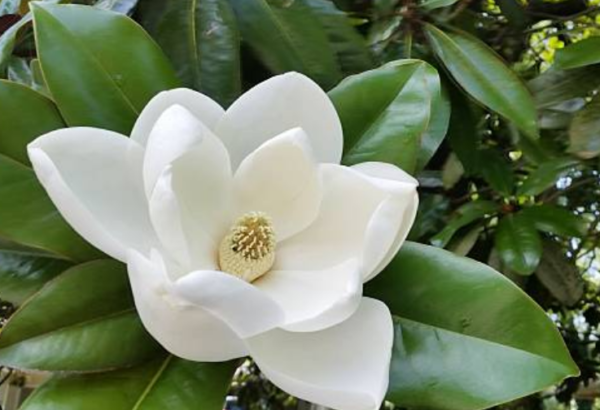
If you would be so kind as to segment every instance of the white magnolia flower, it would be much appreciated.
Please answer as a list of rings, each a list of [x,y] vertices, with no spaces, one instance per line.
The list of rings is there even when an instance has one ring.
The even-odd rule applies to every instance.
[[[130,138],[105,130],[81,127],[50,132],[29,145],[29,155],[37,175],[65,219],[88,241],[114,258],[127,263],[137,308],[147,330],[172,354],[193,361],[223,361],[251,355],[269,380],[292,395],[336,409],[349,410],[377,409],[387,390],[393,335],[391,313],[382,302],[361,296],[363,283],[379,273],[398,250],[414,220],[417,204],[416,181],[397,167],[381,163],[366,163],[350,167],[340,166],[343,139],[340,121],[328,96],[307,77],[292,73],[272,78],[247,92],[225,111],[207,96],[184,88],[158,94],[141,113]]]

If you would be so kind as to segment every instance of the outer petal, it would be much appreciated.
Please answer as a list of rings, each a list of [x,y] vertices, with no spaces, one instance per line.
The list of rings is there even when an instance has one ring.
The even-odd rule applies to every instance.
[[[383,189],[399,194],[391,197],[379,211],[379,215],[373,218],[369,231],[371,237],[366,241],[374,248],[380,247],[381,239],[385,237],[389,238],[394,233],[391,228],[386,222],[387,217],[393,219],[393,212],[402,212],[403,216],[399,221],[399,225],[395,231],[395,235],[391,245],[383,257],[373,258],[372,266],[377,266],[365,277],[365,281],[369,280],[377,275],[387,266],[398,251],[408,235],[413,224],[418,210],[418,195],[417,191],[418,181],[403,170],[390,164],[374,162],[369,162],[356,165],[351,168],[371,177],[373,182]],[[405,186],[410,188],[407,196]],[[377,255],[377,252],[371,252],[372,255]]]
[[[125,262],[127,249],[131,248],[144,252],[157,245],[157,241],[148,216],[148,209],[144,193],[141,169],[143,150],[136,142],[113,132],[98,129],[81,127],[55,131],[38,138],[28,146],[29,156],[38,177],[62,215],[77,232],[95,246],[117,259]]]
[[[273,77],[251,89],[234,102],[219,122],[215,132],[223,141],[229,150],[234,168],[238,166],[244,158],[266,141],[287,130],[298,127],[302,128],[310,138],[318,162],[340,163],[343,146],[342,128],[336,111],[327,94],[315,83],[306,76],[296,73],[288,73]]]
[[[264,292],[252,285],[232,275],[217,271],[197,271],[188,274],[177,280],[175,288],[180,295],[191,303],[209,311],[229,325],[242,338],[251,337],[279,326],[284,323],[285,318],[280,306]]]
[[[327,270],[303,271],[272,271],[257,280],[253,284],[270,295],[282,308],[285,313],[285,325],[281,327],[286,330],[300,332],[310,332],[324,329],[337,324],[345,320],[353,314],[359,306],[362,295],[362,280],[357,259],[351,259]]]
[[[390,312],[383,303],[373,299],[364,298],[358,310],[350,319],[324,331],[307,333],[297,333],[275,330],[247,340],[250,353],[264,374],[276,385],[294,396],[335,409],[344,410],[377,410],[382,402],[388,386],[388,376],[393,338],[393,327]]]
[[[266,213],[272,218],[278,242],[306,228],[317,216],[322,196],[318,166],[314,159],[308,138],[301,129],[296,128],[283,133],[261,145],[258,149],[244,159],[236,173],[235,178],[236,201],[238,205],[238,215],[250,211],[261,211]]]
[[[132,133],[131,138],[143,146],[145,146],[151,131],[158,119],[165,110],[173,105],[179,105],[184,107],[189,111],[204,124],[213,131],[224,112],[223,108],[212,99],[198,92],[189,89],[181,88],[162,92],[158,94],[146,105],[135,124]]]
[[[355,257],[360,257],[362,277],[369,278],[387,255],[399,236],[400,231],[404,232],[404,225],[412,224],[413,216],[404,213],[415,204],[415,184],[389,180],[381,181],[350,168],[327,164],[322,166],[323,186],[324,195],[319,215],[313,224],[297,235],[279,244],[275,269],[283,270],[294,269],[305,270],[324,269],[338,264],[342,261]]]
[[[172,285],[165,270],[164,266],[155,254],[152,261],[135,252],[130,252],[128,260],[128,269],[136,306],[139,314],[144,325],[151,335],[167,350],[176,356],[195,361],[223,361],[245,356],[247,354],[245,346],[235,333],[223,322],[204,309],[190,304],[180,298],[173,292]]]

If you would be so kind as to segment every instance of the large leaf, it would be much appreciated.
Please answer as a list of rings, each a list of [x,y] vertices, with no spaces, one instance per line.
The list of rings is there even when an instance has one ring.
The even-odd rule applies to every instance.
[[[424,62],[416,60],[400,60],[363,73],[348,77],[329,93],[341,119],[344,131],[344,163],[353,164],[369,161],[381,161],[395,164],[412,173],[416,167],[419,150],[423,136],[428,129],[431,106],[431,99],[427,80],[432,74],[433,68]]]
[[[567,307],[571,307],[577,303],[583,296],[585,292],[585,283],[581,275],[580,270],[573,262],[568,259],[563,248],[555,242],[548,241],[544,241],[543,247],[544,251],[540,264],[535,274],[539,280],[557,300]]]
[[[498,204],[492,201],[480,200],[478,201],[470,202],[462,206],[455,211],[451,219],[440,233],[431,238],[430,242],[435,246],[440,247],[445,247],[459,229],[483,218],[487,215],[496,213],[499,209]]]
[[[523,209],[519,214],[528,219],[538,230],[566,237],[580,237],[584,236],[587,230],[587,223],[584,218],[573,213],[569,209],[548,204],[543,204]]]
[[[455,79],[468,93],[481,103],[506,118],[514,122],[528,137],[535,138],[539,135],[536,122],[536,111],[532,96],[524,84],[499,56],[484,43],[469,34],[462,32],[444,32],[429,24],[425,26],[425,33],[435,53]]]
[[[128,134],[139,112],[157,92],[178,86],[178,81],[174,71],[158,46],[137,24],[127,17],[117,13],[78,5],[45,5],[36,2],[33,12],[38,53],[45,80],[50,91],[68,125],[73,126],[91,126],[109,129]]]
[[[220,410],[224,408],[225,396],[236,366],[236,362],[218,363],[196,363],[168,356],[135,368],[105,373],[80,376],[55,376],[35,391],[31,397],[22,405],[21,410],[46,410],[50,409],[71,410],[161,410],[167,409],[180,410]]]
[[[525,179],[523,183],[518,189],[517,193],[520,195],[530,195],[535,196],[554,186],[561,177],[569,172],[574,168],[578,166],[579,162],[570,158],[566,158],[556,158],[546,162],[544,162]]]
[[[366,286],[366,294],[384,301],[395,316],[395,336],[388,399],[402,407],[444,410],[476,410],[486,408],[530,394],[557,383],[566,377],[579,373],[551,319],[530,298],[509,280],[486,265],[436,248],[407,242],[388,268]]]
[[[243,40],[248,43],[263,64],[276,73],[291,71],[301,72],[309,76],[326,88],[330,87],[339,81],[342,75],[333,50],[329,42],[328,32],[320,24],[317,16],[304,0],[291,2],[284,0],[229,0],[235,10]]]
[[[570,146],[569,150],[578,156],[585,159],[593,158],[600,155],[600,96],[595,96],[585,107],[575,115],[569,129]]]
[[[47,282],[55,277],[71,265],[66,261],[39,255],[26,253],[22,250],[3,250],[0,250],[0,299],[4,300],[16,305],[20,305],[28,298],[40,289]]]
[[[63,127],[64,124],[56,108],[50,100],[25,86],[0,80],[0,104],[2,108],[0,119],[0,237],[22,244],[51,251],[67,259],[84,260],[99,256],[98,252],[79,237],[62,218],[50,200],[29,166],[26,150],[26,145],[41,134]]]
[[[184,85],[207,94],[225,106],[229,105],[240,93],[241,86],[239,36],[234,14],[227,0],[185,0],[181,1],[141,0],[136,17],[160,45],[175,66],[178,75]]]
[[[137,364],[155,356],[160,350],[159,346],[144,329],[135,310],[124,265],[110,260],[100,260],[82,264],[68,270],[48,283],[38,292],[24,303],[12,316],[0,334],[0,365],[18,368],[57,371],[92,371],[112,369]]]
[[[495,238],[496,248],[502,262],[511,270],[522,275],[529,275],[534,272],[540,261],[542,250],[542,245],[540,237],[533,223],[522,215],[517,214],[504,216],[498,225]]]
[[[527,83],[532,92],[536,105],[540,109],[552,107],[563,102],[578,98],[585,97],[590,91],[600,86],[600,67],[595,66],[571,70],[562,70],[550,69]]]
[[[561,49],[556,51],[555,62],[556,66],[563,69],[570,69],[600,63],[600,38],[596,37],[590,37]]]

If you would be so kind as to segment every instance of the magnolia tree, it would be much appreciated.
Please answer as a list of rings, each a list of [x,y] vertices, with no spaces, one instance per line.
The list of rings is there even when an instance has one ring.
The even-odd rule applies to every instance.
[[[594,260],[598,222],[596,157],[600,152],[597,134],[600,113],[593,92],[600,82],[592,71],[600,59],[600,48],[594,37],[560,50],[552,68],[526,85],[521,77],[549,68],[555,51],[527,45],[520,54],[496,46],[513,67],[472,32],[481,25],[472,19],[494,16],[514,33],[554,33],[552,24],[531,17],[548,11],[514,2],[472,6],[466,1],[345,3],[316,0],[101,1],[86,5],[2,0],[0,66],[8,80],[0,80],[0,298],[7,307],[0,338],[0,367],[52,374],[22,405],[23,410],[79,410],[222,409],[229,389],[241,398],[243,374],[256,369],[282,392],[271,404],[273,389],[258,390],[253,400],[270,409],[300,400],[339,410],[374,410],[384,406],[449,410],[483,410],[547,389],[581,373],[560,334],[571,337],[569,307],[579,306],[579,318],[594,311],[592,282],[582,282],[577,263]],[[591,319],[585,331],[575,328],[575,339],[591,338],[596,324]],[[569,196],[577,185],[592,193],[587,198]],[[539,297],[531,288],[541,284],[550,298]],[[573,19],[589,16],[587,5]],[[576,359],[595,354],[587,348]]]

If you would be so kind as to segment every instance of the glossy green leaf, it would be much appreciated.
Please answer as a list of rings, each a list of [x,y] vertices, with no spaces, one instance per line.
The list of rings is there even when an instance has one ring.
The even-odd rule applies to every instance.
[[[15,24],[10,27],[10,28],[0,35],[0,74],[3,74],[6,70],[9,60],[13,52],[18,32],[26,25],[31,21],[31,16],[32,15],[28,14],[22,18]]]
[[[67,261],[42,256],[35,254],[29,254],[22,250],[6,250],[2,249],[0,252],[0,299],[7,301],[15,305],[19,305],[36,292],[47,282],[55,277],[71,265]]]
[[[479,173],[493,189],[507,197],[513,193],[515,184],[513,171],[508,160],[501,155],[497,150],[491,149],[487,149],[485,150],[481,150],[471,154],[472,155],[477,155],[479,163]]]
[[[580,237],[584,236],[587,230],[587,223],[584,218],[573,213],[568,208],[545,204],[535,206],[523,209],[519,214],[530,220],[533,225],[540,231],[566,237]]]
[[[236,366],[236,362],[216,363],[196,363],[168,356],[134,368],[105,373],[80,376],[55,376],[36,390],[20,410],[47,410],[51,409],[70,410],[162,410],[168,409],[179,410],[220,410],[224,408],[225,396]]]
[[[587,159],[597,157],[600,153],[600,96],[595,96],[585,107],[575,115],[569,129],[570,146],[569,151],[582,158]]]
[[[455,87],[449,87],[449,92],[452,110],[448,132],[448,142],[453,151],[457,156],[464,168],[466,173],[470,175],[478,174],[481,168],[479,155],[478,155],[480,135],[478,125],[478,120],[480,116],[478,109],[466,95]]]
[[[413,172],[416,168],[419,149],[423,136],[428,129],[430,116],[431,102],[427,80],[431,75],[432,68],[426,63],[416,60],[401,60],[389,63],[379,68],[349,77],[344,80],[329,93],[340,117],[344,131],[344,163],[349,165],[368,161],[378,161],[396,164],[408,172]]]
[[[557,383],[569,376],[577,375],[578,371],[554,325],[543,310],[507,278],[485,265],[440,249],[419,244],[407,243],[387,268],[377,277],[366,285],[366,295],[385,301],[395,318],[395,337],[390,374],[390,385],[387,398],[401,407],[443,410],[479,410],[531,394]]]
[[[511,270],[522,275],[529,275],[535,271],[539,264],[542,252],[542,246],[541,239],[533,223],[522,215],[517,214],[515,215],[507,215],[501,219],[498,225],[495,237],[495,242],[497,251],[502,262]]]
[[[234,14],[227,0],[186,0],[182,1],[142,0],[136,14],[140,22],[160,45],[172,62],[182,83],[187,87],[198,90],[210,96],[226,107],[240,94],[241,87],[239,34]]]
[[[319,83],[325,88],[329,88],[338,82],[342,76],[340,68],[336,60],[336,56],[330,45],[327,31],[318,23],[318,18],[304,0],[291,2],[283,0],[230,0],[236,14],[242,38],[253,50],[263,64],[272,71],[276,73],[291,71],[297,71],[307,75]]]
[[[513,122],[518,127],[530,138],[537,138],[538,132],[536,121],[537,114],[532,96],[524,84],[496,53],[485,44],[476,38],[464,32],[445,32],[429,24],[425,28],[425,33],[435,53],[457,82],[473,97],[479,102]]]
[[[12,316],[0,334],[0,365],[18,368],[57,371],[92,371],[105,370],[128,366],[142,362],[156,355],[161,349],[143,327],[135,310],[124,265],[110,260],[100,260],[79,265],[66,271],[51,281],[21,306]]]
[[[470,202],[462,206],[455,211],[451,219],[446,225],[444,229],[430,240],[431,244],[438,247],[445,247],[459,229],[483,218],[488,215],[498,212],[499,208],[498,204],[491,201],[480,200],[478,201]]]
[[[600,66],[593,66],[570,70],[562,70],[550,69],[527,83],[533,94],[536,105],[539,109],[548,108],[572,99],[585,97],[591,90],[600,87]]]
[[[548,189],[555,185],[560,178],[578,166],[578,161],[568,158],[556,158],[546,162],[543,162],[537,169],[530,173],[521,186],[518,188],[517,193],[520,195],[529,195],[533,196],[538,195]]]
[[[447,94],[446,90],[442,88],[440,78],[436,70],[429,65],[425,70],[425,77],[431,98],[431,111],[429,124],[427,129],[422,138],[418,158],[417,169],[423,169],[427,164],[442,143],[448,131],[451,111],[449,96]]]
[[[39,59],[49,89],[68,126],[91,126],[114,130],[128,135],[139,112],[154,95],[160,91],[175,87],[179,84],[174,71],[158,46],[137,24],[127,17],[116,13],[80,5],[44,5],[36,3],[33,13]]]
[[[569,69],[591,65],[600,63],[600,38],[596,37],[591,37],[570,45],[562,49],[557,49],[555,57],[555,64],[558,68]]]
[[[555,242],[545,240],[543,246],[544,252],[539,266],[535,273],[538,279],[559,302],[568,307],[574,306],[583,296],[585,292],[585,283],[578,267],[572,261],[568,259],[563,248]]]
[[[456,3],[458,0],[424,0],[419,3],[419,7],[420,7],[426,10],[433,10],[438,8],[447,7],[452,5]]]
[[[336,8],[335,4],[328,0],[304,0],[306,5],[314,15],[325,31],[329,40],[330,46],[337,59],[341,71],[344,75],[355,74],[373,68],[374,62],[371,54],[365,40],[350,23],[348,16],[343,12]]]
[[[18,83],[29,86],[32,82],[32,75],[30,67],[26,59],[21,57],[12,56],[8,59],[7,66],[7,78],[9,81]]]

